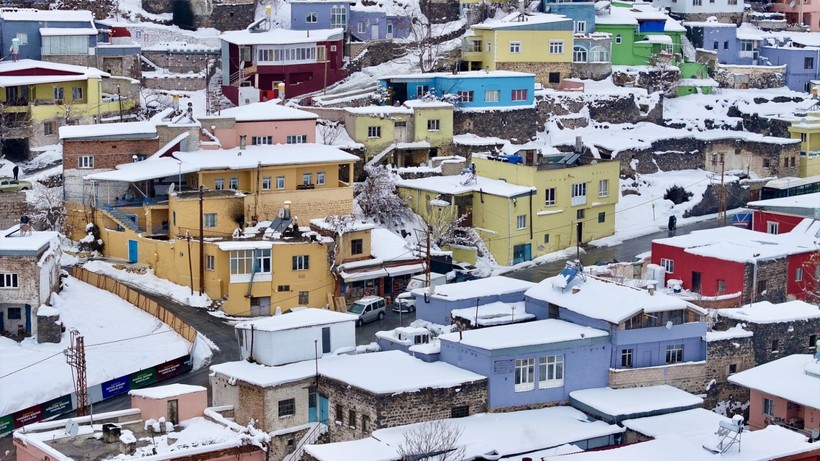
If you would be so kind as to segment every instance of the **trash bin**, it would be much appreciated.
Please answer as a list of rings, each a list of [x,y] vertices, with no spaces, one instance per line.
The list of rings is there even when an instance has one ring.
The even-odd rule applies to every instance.
[[[668,231],[672,231],[676,230],[676,224],[677,220],[676,216],[672,215],[669,217],[668,224]]]

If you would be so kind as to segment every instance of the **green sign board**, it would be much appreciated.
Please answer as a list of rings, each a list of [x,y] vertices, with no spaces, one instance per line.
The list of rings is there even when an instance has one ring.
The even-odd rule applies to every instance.
[[[73,410],[71,395],[66,395],[48,402],[44,406],[44,418],[47,418],[65,413]]]
[[[0,435],[10,432],[14,429],[14,419],[12,415],[8,415],[6,416],[0,417]]]
[[[154,368],[151,368],[134,373],[130,375],[130,387],[133,389],[144,387],[153,384],[157,381],[157,377],[156,372]]]

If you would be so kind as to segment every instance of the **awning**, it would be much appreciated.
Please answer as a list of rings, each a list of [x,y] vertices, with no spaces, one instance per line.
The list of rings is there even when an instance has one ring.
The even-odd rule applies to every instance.
[[[348,283],[379,278],[384,277],[389,275],[386,270],[382,268],[373,270],[367,271],[362,271],[350,273],[342,271],[341,270],[340,274],[344,282]]]
[[[672,45],[674,40],[668,35],[649,35],[643,40],[635,42],[636,44],[647,43],[656,43],[661,44]]]
[[[406,265],[399,266],[387,267],[385,269],[389,276],[394,277],[411,274],[416,274],[424,272],[425,268],[423,262],[418,264]]]
[[[41,28],[39,29],[41,36],[88,36],[97,35],[99,31],[95,28]]]

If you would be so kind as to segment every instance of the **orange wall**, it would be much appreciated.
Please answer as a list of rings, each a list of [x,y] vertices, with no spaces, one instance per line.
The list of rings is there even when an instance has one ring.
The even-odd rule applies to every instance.
[[[315,120],[289,120],[285,121],[237,122],[234,128],[217,128],[213,133],[220,141],[223,148],[227,149],[239,146],[240,135],[247,135],[247,144],[251,146],[251,138],[254,136],[273,136],[273,144],[285,144],[288,135],[307,135],[307,143],[316,143],[316,124]]]
[[[167,402],[170,400],[177,400],[178,421],[182,421],[204,415],[204,410],[207,406],[207,389],[199,391],[160,399],[147,398],[139,396],[131,396],[131,407],[140,409],[142,419],[158,419],[162,417],[169,419],[167,412]]]

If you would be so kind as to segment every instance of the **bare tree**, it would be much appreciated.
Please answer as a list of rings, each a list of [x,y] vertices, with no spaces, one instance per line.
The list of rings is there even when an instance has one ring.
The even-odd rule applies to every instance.
[[[661,91],[668,96],[674,96],[678,87],[679,69],[672,64],[673,54],[665,49],[652,54],[648,61],[651,69],[646,75],[647,80],[645,86],[650,93],[656,91]]]
[[[820,249],[817,249],[802,265],[802,269],[803,275],[802,280],[799,284],[800,288],[805,294],[805,301],[811,303],[816,304],[820,303],[820,272]]]
[[[32,135],[31,131],[32,127],[30,112],[26,106],[27,102],[23,103],[22,100],[20,102],[6,103],[0,103],[0,153],[4,153],[5,144],[10,140],[28,138]]]
[[[427,460],[432,461],[461,461],[464,457],[465,447],[458,443],[464,430],[449,421],[437,420],[419,424],[414,429],[404,433],[404,442],[398,446],[398,452],[403,461]]]
[[[63,201],[63,192],[62,187],[54,187],[50,188],[35,182],[28,201],[32,204],[32,222],[40,229],[62,232],[66,221],[66,212]]]
[[[471,246],[475,245],[470,228],[463,225],[468,217],[467,213],[460,215],[446,212],[446,208],[441,208],[437,207],[429,214],[428,223],[431,227],[431,239],[437,246],[441,247],[448,244]]]
[[[351,215],[332,215],[326,217],[324,220],[326,224],[322,227],[332,229],[334,242],[327,246],[328,258],[328,266],[333,274],[338,263],[339,255],[344,245],[344,237],[346,232],[351,229],[352,224],[355,222],[355,216]]]
[[[317,124],[317,129],[319,137],[319,141],[323,144],[332,146],[345,130],[344,125],[340,122],[328,120],[319,120]]]
[[[404,50],[411,62],[414,61],[418,64],[420,72],[430,72],[436,69],[437,64],[443,53],[441,40],[434,31],[433,24],[422,11],[429,11],[430,0],[423,0],[419,2],[421,10],[418,14],[411,17],[409,26],[410,40],[405,45]]]
[[[354,185],[354,196],[360,208],[364,214],[379,223],[398,226],[411,215],[410,209],[405,201],[398,194],[390,172],[384,167],[379,166],[375,167],[364,167],[368,175],[365,181]]]

